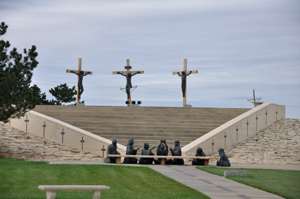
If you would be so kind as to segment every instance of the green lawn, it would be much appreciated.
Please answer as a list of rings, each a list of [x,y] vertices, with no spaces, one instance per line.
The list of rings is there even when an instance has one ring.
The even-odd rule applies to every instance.
[[[200,199],[209,198],[202,194],[157,173],[149,168],[142,167],[109,166],[87,165],[49,165],[43,162],[32,162],[19,160],[0,158],[0,199],[38,199],[45,198],[45,193],[38,190],[37,186],[44,184],[101,184],[111,186],[110,190],[103,192],[102,199],[148,199],[152,198],[171,199]],[[87,192],[59,192],[56,198],[61,199],[91,198],[92,194]]]
[[[277,194],[289,199],[300,199],[300,171],[275,170],[263,169],[243,169],[247,172],[247,176],[241,176],[227,177],[238,182],[246,184],[266,191]],[[207,167],[198,167],[199,169],[218,175],[223,176],[224,170],[232,168],[222,168],[209,166]]]

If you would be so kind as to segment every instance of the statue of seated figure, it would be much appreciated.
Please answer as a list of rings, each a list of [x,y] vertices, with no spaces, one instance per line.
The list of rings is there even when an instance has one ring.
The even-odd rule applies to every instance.
[[[181,156],[182,154],[180,143],[179,139],[178,141],[177,139],[174,144],[174,148],[172,150],[172,148],[170,149],[172,156]],[[179,165],[184,165],[184,160],[180,158],[175,158],[172,162],[172,164]]]
[[[205,161],[202,159],[193,159],[192,164],[193,165],[205,165]],[[195,157],[196,156],[202,157],[206,156],[205,153],[204,153],[202,148],[200,147],[198,147],[196,153]]]
[[[117,150],[117,141],[114,137],[114,139],[112,139],[112,145],[111,143],[108,147],[107,154],[110,155],[110,154],[115,155],[119,154],[119,152]],[[116,163],[116,159],[118,158],[115,157],[110,157],[108,158],[110,163]]]
[[[157,148],[157,155],[166,156],[168,155],[168,145],[166,144],[166,140],[164,139],[163,138],[160,142],[160,143]],[[159,164],[166,163],[166,158],[158,158],[157,162],[155,163]]]
[[[229,160],[226,154],[225,153],[224,149],[222,148],[220,148],[218,152],[220,157],[220,159],[218,160],[216,165],[219,166],[226,167],[230,167],[231,165]]]
[[[131,137],[128,141],[128,142],[126,150],[126,155],[135,155],[137,154],[137,150],[139,149],[135,149],[134,146],[134,139],[132,138]],[[135,164],[137,163],[137,159],[135,158],[127,157],[125,158],[123,163],[126,164]]]
[[[148,143],[144,143],[144,148],[142,150],[141,155],[154,155],[154,153],[150,150],[153,150],[148,148],[150,147]],[[154,158],[140,158],[139,163],[140,164],[153,164]]]

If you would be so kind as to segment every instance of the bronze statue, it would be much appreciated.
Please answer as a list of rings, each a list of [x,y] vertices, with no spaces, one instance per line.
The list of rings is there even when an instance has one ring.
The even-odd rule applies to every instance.
[[[132,66],[130,66],[130,61],[128,58],[126,61],[127,65],[123,68],[125,68],[125,71],[113,71],[113,74],[118,74],[123,76],[126,77],[126,86],[125,86],[127,97],[128,105],[131,105],[132,102],[131,97],[131,89],[133,88],[131,79],[132,79],[133,76],[137,74],[142,74],[145,72],[143,71],[132,71]]]
[[[135,149],[134,146],[134,139],[132,138],[131,137],[128,141],[127,147],[126,150],[126,155],[136,155],[138,150],[139,149]],[[135,164],[137,163],[137,159],[135,158],[129,157],[127,157],[125,158],[123,163],[126,164]]]
[[[132,76],[133,76],[137,74],[141,74],[142,73],[141,71],[131,72],[130,69],[132,67],[128,68],[127,67],[127,71],[119,71],[115,73],[118,74],[119,74],[125,77],[126,77],[126,83],[125,90],[126,88],[127,99],[131,99],[131,95],[130,90],[132,87],[132,80],[131,82]]]
[[[217,162],[217,164],[215,165],[225,167],[230,167],[231,165],[229,160],[226,154],[225,153],[224,149],[222,148],[221,147],[218,151],[220,158]]]
[[[157,148],[157,155],[166,156],[168,155],[168,150],[169,152],[168,146],[165,139],[162,139],[160,142],[160,143]],[[162,162],[166,162],[166,158],[158,158],[158,159],[157,163],[161,164]]]
[[[150,149],[150,147],[148,143],[144,143],[144,148],[142,150],[141,155],[154,155],[154,153],[152,151],[153,148]],[[154,160],[154,158],[140,158],[139,163],[140,164],[153,164]]]
[[[192,71],[180,71],[182,72],[177,72],[178,76],[182,77],[181,78],[181,82],[182,96],[184,98],[186,98],[186,94],[187,80],[187,76],[188,76],[192,74]]]
[[[193,165],[205,165],[205,160],[203,159],[193,159],[192,164]],[[204,157],[206,156],[205,153],[204,153],[202,148],[200,147],[198,147],[196,153],[196,155],[194,156],[200,157]]]
[[[198,70],[188,70],[187,67],[187,59],[184,59],[183,62],[183,70],[175,72],[172,73],[175,75],[177,75],[181,77],[181,87],[182,91],[183,105],[184,107],[188,106],[187,103],[186,93],[187,83],[187,77],[192,74],[194,73],[198,73]]]
[[[107,151],[108,155],[116,155],[120,153],[117,151],[117,141],[114,137],[114,139],[112,139],[112,145],[111,143],[108,147],[108,150]],[[115,157],[109,157],[110,164],[111,163],[116,163],[116,159],[118,158]]]
[[[181,156],[182,154],[180,143],[179,139],[178,141],[177,139],[174,144],[174,148],[172,150],[172,148],[170,149],[172,156]],[[178,165],[184,165],[184,160],[180,158],[174,158],[174,160],[172,162],[173,164]]]
[[[77,84],[77,96],[76,98],[77,104],[80,104],[81,96],[84,90],[83,83],[83,77],[89,75],[93,73],[90,71],[84,71],[80,68],[82,68],[81,64],[82,66],[82,60],[80,57],[78,60],[78,68],[77,70],[73,70],[67,69],[66,72],[68,73],[72,73],[76,75],[77,75],[78,79]]]

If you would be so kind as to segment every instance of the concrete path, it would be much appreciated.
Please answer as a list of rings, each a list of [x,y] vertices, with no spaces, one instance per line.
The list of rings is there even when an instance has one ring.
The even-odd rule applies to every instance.
[[[152,169],[164,175],[190,187],[205,194],[213,199],[282,199],[282,197],[266,192],[260,190],[246,185],[241,184],[223,177],[211,174],[200,170],[192,166],[159,166],[151,166]]]

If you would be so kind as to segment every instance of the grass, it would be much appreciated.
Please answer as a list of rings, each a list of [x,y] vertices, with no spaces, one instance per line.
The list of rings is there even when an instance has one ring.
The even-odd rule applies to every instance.
[[[45,193],[39,190],[36,186],[44,184],[101,184],[110,186],[111,189],[103,192],[101,198],[106,199],[148,199],[152,198],[171,199],[204,199],[209,198],[204,195],[194,190],[176,182],[146,167],[103,166],[97,165],[49,165],[43,162],[34,162],[11,159],[0,158],[0,199],[38,199],[45,198]],[[91,198],[92,194],[88,192],[58,192],[57,197],[59,199]]]
[[[228,178],[244,184],[252,186],[284,197],[290,199],[300,199],[300,171],[275,170],[263,169],[244,169],[248,175],[244,176],[232,176],[228,177]],[[200,169],[207,172],[217,175],[223,176],[224,170],[232,168],[222,168],[209,166],[205,167],[197,167]]]

